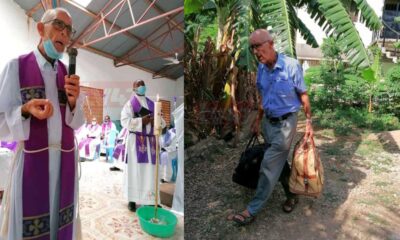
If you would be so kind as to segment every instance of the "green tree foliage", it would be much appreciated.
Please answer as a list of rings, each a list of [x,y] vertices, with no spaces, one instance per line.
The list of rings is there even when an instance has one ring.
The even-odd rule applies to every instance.
[[[312,96],[315,100],[315,104],[317,108],[322,109],[334,109],[339,105],[343,104],[343,87],[342,87],[345,83],[345,68],[344,63],[342,57],[342,52],[334,38],[326,38],[321,47],[324,57],[320,67],[318,86],[312,93]]]
[[[380,49],[375,46],[369,48],[369,55],[373,64],[369,67],[361,70],[353,67],[342,60],[343,53],[337,45],[338,42],[332,38],[325,39],[321,47],[325,59],[320,66],[308,69],[305,75],[305,79],[309,87],[309,91],[312,103],[314,115],[319,119],[318,124],[322,127],[333,128],[337,134],[352,134],[357,129],[362,128],[366,128],[378,131],[391,130],[400,128],[399,120],[400,114],[400,67],[395,67],[390,70],[387,75],[387,79],[383,81],[381,72]]]
[[[380,113],[390,113],[394,115],[400,119],[400,66],[396,66],[388,70],[384,83],[378,88],[378,91],[376,97],[376,103],[380,107],[376,110]]]
[[[225,43],[229,40],[232,34],[234,38],[234,49],[231,50],[236,53],[236,60],[239,66],[245,67],[249,71],[254,71],[254,59],[248,49],[248,36],[255,28],[265,28],[269,27],[275,36],[276,46],[280,52],[284,52],[291,56],[296,56],[295,48],[296,40],[296,31],[299,31],[308,44],[312,46],[318,46],[312,33],[307,27],[297,16],[296,8],[305,8],[318,25],[322,27],[329,36],[334,36],[340,48],[352,65],[360,67],[366,67],[371,65],[367,52],[350,17],[349,6],[354,6],[354,11],[361,13],[361,21],[365,23],[368,28],[372,30],[379,30],[381,27],[381,22],[374,12],[365,0],[185,0],[185,14],[204,14],[205,10],[215,10],[218,28],[216,48]]]

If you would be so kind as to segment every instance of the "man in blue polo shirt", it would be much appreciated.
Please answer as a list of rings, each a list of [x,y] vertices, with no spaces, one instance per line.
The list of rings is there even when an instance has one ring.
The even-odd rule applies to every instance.
[[[312,137],[313,133],[312,127],[310,102],[306,90],[301,67],[297,60],[276,52],[274,48],[274,43],[273,39],[267,30],[262,29],[258,29],[251,34],[249,39],[251,51],[257,58],[259,62],[257,76],[257,88],[259,92],[260,98],[259,114],[253,126],[253,132],[260,133],[260,121],[265,117],[265,139],[270,146],[265,153],[261,164],[260,175],[257,188],[255,195],[248,205],[246,209],[240,213],[231,216],[232,220],[242,225],[249,224],[255,219],[255,215],[259,212],[271,194],[278,180],[280,180],[284,188],[287,199],[282,206],[284,211],[289,213],[293,210],[298,201],[297,196],[289,191],[288,181],[290,174],[290,168],[287,161],[292,141],[296,133],[297,121],[297,113],[300,109],[302,105],[306,116],[306,129],[305,138]]]

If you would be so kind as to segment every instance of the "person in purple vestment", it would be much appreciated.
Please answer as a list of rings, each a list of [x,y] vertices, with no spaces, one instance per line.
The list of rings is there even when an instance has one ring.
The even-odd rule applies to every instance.
[[[125,196],[129,202],[128,207],[131,211],[136,211],[136,205],[155,205],[155,169],[156,155],[155,146],[156,140],[154,134],[154,120],[153,116],[154,108],[154,102],[145,96],[146,92],[146,87],[143,80],[136,80],[133,85],[134,92],[130,100],[124,106],[121,113],[121,125],[129,131],[126,143],[126,167],[124,173],[124,190]],[[162,127],[165,128],[165,121],[162,119]]]
[[[107,134],[112,130],[116,130],[116,126],[115,125],[111,120],[109,115],[106,115],[103,122],[101,126],[102,127],[101,138],[102,140],[107,138]]]
[[[101,126],[101,144],[100,151],[101,153],[105,153],[107,163],[108,161],[112,162],[112,155],[113,149],[115,145],[115,139],[117,134],[118,136],[118,132],[117,129],[115,125],[111,120],[109,115],[106,115],[103,122]]]
[[[99,158],[101,142],[101,127],[97,122],[97,121],[96,117],[93,117],[91,123],[87,124],[86,127],[85,131],[86,137],[81,139],[81,140],[78,145],[79,153],[81,161],[90,160],[95,160]]]
[[[123,165],[123,163],[125,163],[126,156],[125,152],[126,148],[125,143],[126,145],[126,139],[128,135],[129,131],[128,132],[127,128],[122,128],[117,137],[116,140],[112,158],[113,167],[110,167],[110,171],[121,171],[121,167],[120,169],[117,165]]]
[[[20,141],[11,170],[0,211],[0,240],[30,239],[39,240],[61,239],[65,240],[80,239],[81,233],[77,209],[78,176],[76,156],[77,152],[74,142],[74,129],[78,129],[84,122],[84,116],[82,106],[83,99],[80,95],[80,79],[78,75],[69,75],[65,66],[60,60],[74,32],[71,16],[66,9],[58,8],[47,10],[37,24],[37,30],[40,36],[40,41],[37,47],[32,52],[9,61],[0,76],[0,141]]]

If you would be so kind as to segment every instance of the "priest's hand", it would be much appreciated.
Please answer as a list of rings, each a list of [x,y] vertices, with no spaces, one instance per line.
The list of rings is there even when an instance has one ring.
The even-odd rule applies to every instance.
[[[72,75],[70,76],[66,75],[65,78],[65,88],[68,100],[68,101],[71,111],[75,108],[76,102],[80,92],[80,77],[76,75]]]
[[[21,109],[21,114],[24,115],[32,115],[37,118],[41,120],[47,119],[48,118],[52,116],[53,112],[53,107],[51,103],[48,99],[32,99],[23,105]]]

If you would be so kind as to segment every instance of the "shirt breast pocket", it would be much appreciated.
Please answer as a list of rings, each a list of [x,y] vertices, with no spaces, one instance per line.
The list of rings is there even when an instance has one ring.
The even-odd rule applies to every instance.
[[[277,78],[276,82],[275,83],[275,90],[277,94],[281,97],[293,97],[293,85],[289,82],[287,78]]]

